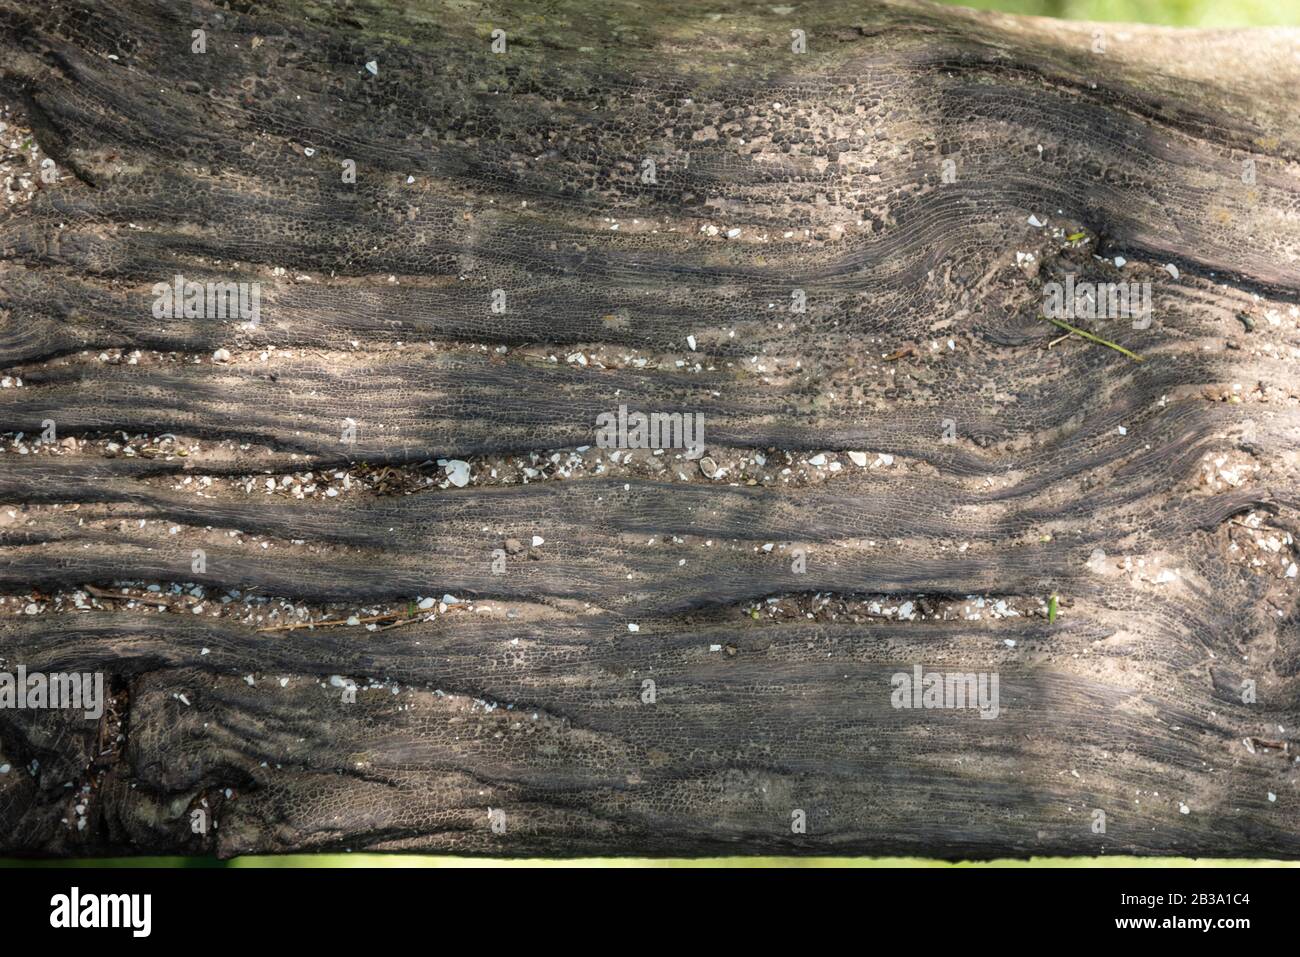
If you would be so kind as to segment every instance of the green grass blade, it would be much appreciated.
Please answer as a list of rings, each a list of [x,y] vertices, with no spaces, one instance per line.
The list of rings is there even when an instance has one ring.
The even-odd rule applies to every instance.
[[[1111,348],[1138,362],[1146,361],[1142,357],[1117,344],[1096,336],[1086,331],[1073,327],[1062,321],[1046,317],[1040,317],[1069,332],[1080,336],[1091,341]]]

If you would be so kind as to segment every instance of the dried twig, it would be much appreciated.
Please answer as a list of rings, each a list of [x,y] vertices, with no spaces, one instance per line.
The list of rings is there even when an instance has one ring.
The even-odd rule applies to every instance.
[[[274,632],[307,628],[330,627],[365,624],[391,620],[402,616],[405,612],[393,612],[353,619],[337,619],[317,621],[296,622],[281,625],[269,626],[257,629],[258,632]]]
[[[1246,739],[1253,745],[1261,748],[1277,750],[1289,753],[1289,742],[1258,738],[1253,736]]]
[[[430,619],[418,617],[411,617],[382,626],[376,630],[380,632],[402,627],[418,621],[426,621]]]

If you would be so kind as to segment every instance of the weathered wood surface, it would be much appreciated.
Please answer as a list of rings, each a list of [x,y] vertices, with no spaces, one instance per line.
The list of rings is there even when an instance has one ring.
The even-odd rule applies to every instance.
[[[1295,33],[1188,33],[1133,27],[1072,25],[902,3],[829,3],[798,7],[666,3],[451,5],[0,2],[0,96],[20,104],[61,178],[0,219],[0,568],[0,668],[107,673],[114,699],[103,719],[0,708],[0,852],[15,854],[383,849],[499,854],[906,853],[932,856],[1125,853],[1300,858],[1296,534],[1300,271],[1300,37]],[[1088,325],[1146,360],[1072,338],[1039,319],[1044,285],[1070,272],[1096,282],[1151,281],[1156,305],[1149,329],[1104,319]],[[594,445],[595,416],[618,408],[702,413],[713,478],[676,451],[615,461]],[[890,676],[917,666],[1000,675],[1000,712],[895,709]],[[260,321],[154,318],[152,286],[174,277],[261,283]],[[450,487],[435,460],[468,460],[470,485]],[[355,615],[358,624],[261,631]],[[423,610],[411,603],[448,592],[460,603]],[[791,52],[790,30],[806,30],[808,53]]]

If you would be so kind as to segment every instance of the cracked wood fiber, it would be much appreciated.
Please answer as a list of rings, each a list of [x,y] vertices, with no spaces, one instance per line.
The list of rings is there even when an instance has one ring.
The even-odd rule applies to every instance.
[[[0,670],[106,673],[113,702],[97,722],[63,710],[0,712],[0,853],[38,856],[364,849],[507,855],[809,853],[969,856],[1124,853],[1300,858],[1297,577],[1300,303],[1300,37],[1294,31],[1204,33],[1109,25],[1099,52],[1092,27],[900,3],[821,3],[795,9],[735,3],[279,4],[0,2],[0,96],[18,105],[60,177],[0,218]],[[1040,320],[1045,285],[1070,273],[1092,282],[1151,282],[1153,322],[1078,321],[1144,358],[1138,363]],[[712,475],[674,449],[613,462],[595,445],[595,416],[619,408],[702,413]],[[1000,676],[1000,714],[894,708],[890,676],[915,667]],[[152,286],[175,277],[261,284],[260,320],[154,317]],[[295,497],[305,474],[350,476],[342,494]],[[468,460],[471,483],[453,487],[435,461]],[[417,598],[447,594],[460,602],[421,610]],[[808,53],[792,53],[790,30],[806,31]],[[1004,602],[1016,616],[968,613]]]

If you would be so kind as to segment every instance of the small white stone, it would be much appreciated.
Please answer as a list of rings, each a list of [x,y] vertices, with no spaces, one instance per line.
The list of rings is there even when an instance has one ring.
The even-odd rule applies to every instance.
[[[639,631],[639,624],[632,623],[628,623],[627,627],[629,632],[635,633]]]
[[[818,467],[823,466],[826,462],[825,454],[819,453],[808,459],[809,464]]]
[[[1126,265],[1127,261],[1124,257],[1120,256],[1114,256],[1114,265],[1118,268],[1123,268],[1124,265]]]
[[[691,351],[696,351],[696,341],[694,335],[688,335],[686,339],[688,345]]]
[[[534,535],[531,539],[531,543],[533,547],[539,547],[545,543],[544,537],[538,535]]]
[[[378,75],[379,69],[377,61],[372,60],[365,63],[365,68],[373,75]]]
[[[215,362],[227,362],[230,360],[231,356],[230,352],[224,348],[219,348],[214,352],[212,357]]]
[[[418,604],[418,608],[421,610],[427,610],[433,607],[436,602],[433,597],[425,597]]]
[[[1028,218],[1028,224],[1039,229],[1046,224],[1039,220],[1036,215],[1031,214]]]
[[[461,460],[449,460],[444,467],[449,481],[456,487],[463,487],[469,482],[470,474],[470,469],[469,464]]]
[[[1179,279],[1180,275],[1178,268],[1172,264],[1166,264],[1164,268],[1175,280]]]
[[[860,467],[865,467],[867,463],[867,457],[866,453],[858,451],[851,451],[847,453],[851,461],[856,465]]]

